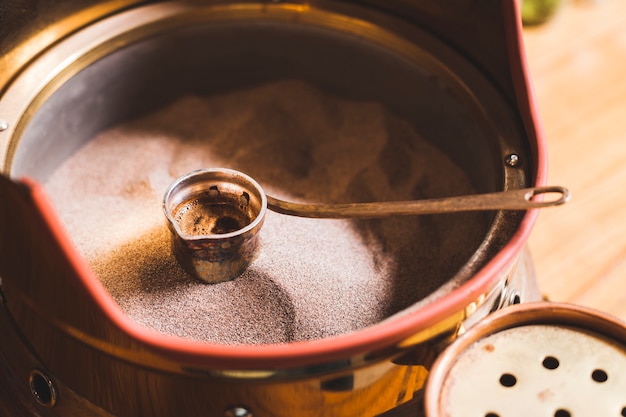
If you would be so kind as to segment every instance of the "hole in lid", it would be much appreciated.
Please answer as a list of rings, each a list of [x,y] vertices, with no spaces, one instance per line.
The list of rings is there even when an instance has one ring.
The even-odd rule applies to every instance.
[[[623,407],[621,411],[621,415],[622,417],[626,417],[626,406],[624,407]]]
[[[592,372],[592,378],[595,382],[602,383],[607,381],[608,379],[608,375],[604,370],[600,369],[597,369]]]
[[[571,417],[571,413],[568,411],[564,409],[559,409],[554,413],[554,417]]]
[[[485,417],[501,417],[497,414],[492,412],[488,412],[490,413],[485,414]]]
[[[556,357],[550,356],[546,356],[543,361],[542,364],[546,369],[553,370],[559,367],[560,364],[558,359]]]
[[[499,382],[502,385],[506,387],[512,387],[516,384],[517,380],[515,376],[511,374],[507,373],[501,375]]]

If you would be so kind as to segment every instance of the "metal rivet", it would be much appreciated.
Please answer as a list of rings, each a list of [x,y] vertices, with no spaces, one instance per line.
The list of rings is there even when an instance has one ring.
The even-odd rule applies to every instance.
[[[30,372],[29,381],[29,387],[32,394],[38,403],[46,407],[52,407],[56,404],[57,396],[57,392],[54,383],[50,377],[40,370],[34,370]]]
[[[8,129],[9,127],[9,125],[7,121],[2,119],[0,119],[0,131],[4,131]]]
[[[513,153],[507,156],[505,161],[508,166],[512,167],[516,167],[518,166],[520,162],[520,158],[519,155]]]
[[[232,407],[225,410],[224,415],[226,417],[253,417],[253,416],[252,412],[247,409],[243,407],[235,406],[236,407]]]

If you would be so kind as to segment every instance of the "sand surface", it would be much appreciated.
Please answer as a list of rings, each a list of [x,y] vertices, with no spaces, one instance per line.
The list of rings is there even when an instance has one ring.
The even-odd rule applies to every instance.
[[[192,278],[181,269],[171,253],[169,235],[161,207],[164,191],[176,178],[198,168],[225,167],[242,171],[259,181],[269,194],[296,201],[319,202],[381,201],[457,195],[474,192],[465,174],[437,149],[420,137],[408,123],[395,117],[377,103],[351,101],[330,96],[301,81],[284,81],[216,96],[186,96],[153,113],[101,132],[62,164],[44,185],[76,246],[124,312],[135,322],[165,333],[191,339],[230,344],[265,344],[317,339],[350,332],[375,324],[426,296],[451,277],[470,256],[481,238],[476,214],[427,216],[355,221],[302,219],[269,212],[262,232],[260,256],[242,276],[230,282],[210,286]]]

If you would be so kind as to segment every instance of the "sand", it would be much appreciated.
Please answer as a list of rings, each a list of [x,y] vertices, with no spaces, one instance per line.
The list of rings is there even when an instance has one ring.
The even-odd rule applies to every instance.
[[[186,95],[160,110],[101,132],[62,164],[44,185],[74,244],[129,319],[160,332],[196,340],[228,344],[267,344],[319,339],[352,332],[377,323],[424,298],[454,275],[481,241],[482,219],[476,213],[351,221],[296,218],[269,212],[262,231],[260,256],[243,275],[232,281],[209,286],[184,273],[171,253],[169,235],[162,210],[163,193],[176,178],[198,168],[223,167],[239,170],[255,178],[270,195],[295,201],[318,202],[378,201],[447,196],[474,192],[465,174],[434,146],[421,138],[411,125],[388,112],[380,104],[333,97],[301,81],[289,80],[209,97]]]

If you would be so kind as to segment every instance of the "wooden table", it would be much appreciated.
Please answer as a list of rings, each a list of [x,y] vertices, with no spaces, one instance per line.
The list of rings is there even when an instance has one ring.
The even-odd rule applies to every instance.
[[[528,63],[548,144],[549,158],[549,183],[569,186],[572,192],[572,201],[566,206],[542,211],[529,243],[541,290],[553,301],[565,301],[592,307],[626,320],[626,0],[576,1],[568,0],[554,19],[542,26],[524,29]]]

